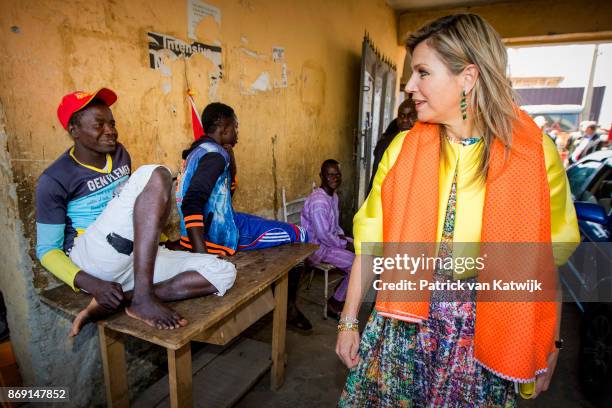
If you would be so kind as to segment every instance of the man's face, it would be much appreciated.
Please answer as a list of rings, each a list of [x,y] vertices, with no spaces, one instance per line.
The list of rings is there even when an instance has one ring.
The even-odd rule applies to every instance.
[[[222,127],[221,144],[225,145],[230,144],[232,147],[236,145],[238,141],[238,122],[236,117],[230,119],[224,119]]]
[[[411,112],[412,114],[411,108],[409,104],[401,104],[398,110],[398,115],[397,124],[400,131],[404,131],[409,129],[412,127]]]
[[[587,127],[585,130],[585,135],[590,136],[594,134],[595,132],[594,128],[590,127]]]
[[[69,129],[71,134],[75,140],[75,143],[80,145],[91,151],[104,154],[108,153],[112,153],[116,150],[118,135],[115,125],[115,121],[113,117],[112,112],[108,106],[100,105],[95,105],[85,108],[82,112],[79,123]]]
[[[335,165],[327,165],[324,169],[321,175],[322,185],[331,189],[334,191],[340,187],[342,180],[342,175],[339,166]]]

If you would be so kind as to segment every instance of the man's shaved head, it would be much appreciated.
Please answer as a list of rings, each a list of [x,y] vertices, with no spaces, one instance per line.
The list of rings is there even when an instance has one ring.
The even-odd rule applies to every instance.
[[[399,132],[400,131],[410,130],[416,121],[416,111],[414,103],[412,98],[408,98],[401,103],[398,108],[398,113],[397,124]]]

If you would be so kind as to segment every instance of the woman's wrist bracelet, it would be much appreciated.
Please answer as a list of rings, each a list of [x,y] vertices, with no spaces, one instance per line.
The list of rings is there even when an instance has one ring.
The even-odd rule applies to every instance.
[[[340,322],[337,327],[337,332],[339,333],[343,331],[358,331],[359,329],[358,323],[344,322]]]
[[[339,323],[351,323],[358,324],[359,322],[359,320],[357,318],[349,316],[342,316],[339,321]]]

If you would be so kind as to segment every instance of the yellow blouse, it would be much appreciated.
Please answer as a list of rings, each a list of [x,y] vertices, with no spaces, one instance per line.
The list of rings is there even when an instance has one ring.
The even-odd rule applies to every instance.
[[[453,241],[459,243],[475,243],[480,241],[482,224],[482,214],[485,196],[485,184],[475,179],[483,147],[482,141],[466,146],[459,143],[453,143],[444,138],[441,145],[444,150],[444,159],[440,160],[439,185],[439,203],[437,237],[441,236],[449,196],[454,174],[457,168],[457,198],[454,237]],[[550,194],[551,216],[551,239],[553,243],[574,244],[580,241],[577,221],[566,174],[554,142],[547,136],[543,135],[543,147]],[[360,255],[362,242],[375,243],[383,241],[382,218],[381,185],[387,173],[393,166],[401,150],[404,139],[409,133],[404,131],[396,137],[382,157],[369,195],[353,220],[355,252]],[[573,250],[575,245],[554,246],[555,263],[559,265],[565,262]]]

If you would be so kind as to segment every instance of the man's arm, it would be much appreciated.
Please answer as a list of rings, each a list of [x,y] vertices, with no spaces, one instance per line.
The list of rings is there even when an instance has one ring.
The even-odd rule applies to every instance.
[[[198,253],[207,253],[204,237],[205,230],[203,209],[208,200],[219,177],[222,173],[225,167],[225,159],[218,153],[206,153],[200,160],[189,185],[181,206],[188,237],[192,246],[192,251]]]
[[[36,246],[36,254],[42,265],[51,273],[77,291],[78,287],[74,283],[74,279],[79,269],[66,255],[63,250],[67,207],[67,191],[54,179],[44,173],[40,177],[36,189],[36,225],[37,229]]]
[[[189,240],[192,246],[192,252],[197,253],[208,253],[208,251],[203,238],[204,236],[204,225],[202,220],[192,220],[190,225],[186,223],[186,228]]]
[[[83,271],[75,264],[70,259],[63,250],[67,200],[64,189],[54,180],[44,174],[40,177],[36,192],[36,217],[37,231],[36,254],[43,267],[76,291],[83,289],[93,295],[100,304],[108,308],[117,308],[124,297],[121,287],[118,283],[104,281],[96,278]]]
[[[314,202],[311,210],[312,220],[312,227],[317,238],[321,244],[329,247],[342,248],[342,249],[346,248],[347,241],[339,237],[337,233],[336,226],[330,222],[332,209],[325,203],[321,202]]]

